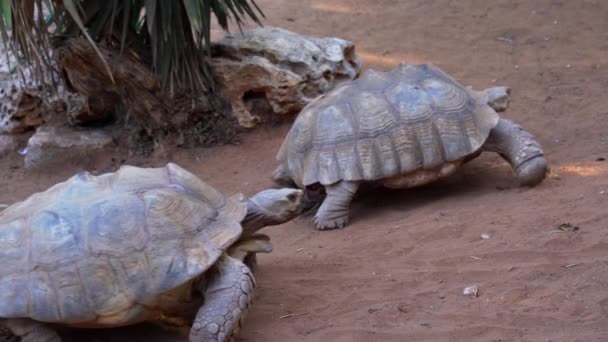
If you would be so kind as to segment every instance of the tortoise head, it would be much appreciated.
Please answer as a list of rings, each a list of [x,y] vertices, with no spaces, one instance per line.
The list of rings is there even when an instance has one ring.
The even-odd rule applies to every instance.
[[[278,225],[289,221],[302,213],[305,208],[303,197],[304,194],[302,190],[290,188],[282,188],[280,189],[268,189],[258,193],[248,200],[247,205],[247,216],[242,220],[243,232],[243,236],[249,236],[265,226]]]

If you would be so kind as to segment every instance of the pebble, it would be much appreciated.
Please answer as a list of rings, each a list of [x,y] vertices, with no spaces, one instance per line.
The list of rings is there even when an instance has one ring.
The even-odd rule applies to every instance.
[[[476,297],[478,296],[478,286],[476,285],[471,285],[473,286],[468,286],[464,288],[463,293],[463,295],[467,296]]]

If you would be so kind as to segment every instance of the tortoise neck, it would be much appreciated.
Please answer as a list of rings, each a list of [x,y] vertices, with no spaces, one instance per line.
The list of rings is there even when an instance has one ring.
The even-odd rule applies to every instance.
[[[250,200],[247,200],[247,213],[245,217],[242,221],[243,232],[242,237],[251,236],[259,230],[268,225],[273,224],[270,222],[268,214],[263,211],[260,207]]]

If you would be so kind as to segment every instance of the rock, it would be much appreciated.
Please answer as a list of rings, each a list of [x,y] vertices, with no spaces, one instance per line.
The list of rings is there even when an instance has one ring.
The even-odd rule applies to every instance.
[[[27,139],[28,134],[0,134],[0,158],[1,158],[11,153],[17,152],[21,146],[25,146]]]
[[[32,87],[22,87],[19,82],[7,81],[0,82],[0,133],[9,134],[22,133],[37,127],[45,122],[44,116],[48,110],[47,106],[45,105],[36,88]]]
[[[356,54],[353,43],[339,38],[312,38],[282,29],[271,27],[264,27],[226,37],[219,41],[212,43],[212,57],[210,61],[216,83],[223,94],[232,105],[233,113],[242,127],[253,127],[261,121],[260,114],[267,110],[271,111],[270,115],[281,115],[297,113],[312,100],[343,82],[356,78],[361,68],[361,62]],[[262,108],[258,112],[254,108]]]
[[[49,126],[45,125],[40,127],[36,132],[29,140],[26,148],[25,167],[29,169],[39,168],[50,163],[64,163],[68,161],[81,159],[91,157],[103,150],[111,148],[113,144],[113,140],[110,134],[103,130],[96,129],[84,130],[73,130],[67,127],[53,126]]]
[[[478,297],[479,293],[479,287],[476,285],[470,285],[472,286],[468,286],[463,289],[463,295],[465,296],[474,297]]]

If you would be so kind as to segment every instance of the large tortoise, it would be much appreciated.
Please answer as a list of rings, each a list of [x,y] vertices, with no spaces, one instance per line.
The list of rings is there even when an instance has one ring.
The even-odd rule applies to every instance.
[[[191,325],[190,341],[227,341],[238,331],[252,298],[255,281],[251,270],[256,252],[270,252],[272,247],[267,236],[254,233],[262,227],[286,222],[301,213],[303,192],[297,189],[272,189],[263,191],[247,200],[240,194],[227,198],[186,170],[172,163],[160,168],[142,168],[123,166],[117,172],[94,176],[84,172],[0,211],[0,326],[27,342],[61,341],[50,323],[86,328],[123,326],[145,321],[157,321],[172,326],[181,322]]]
[[[277,158],[279,165],[273,174],[273,180],[281,185],[294,184],[303,189],[319,184],[324,187],[326,196],[314,219],[318,229],[332,229],[342,227],[348,222],[350,201],[362,182],[379,182],[389,188],[406,188],[422,185],[452,174],[460,165],[485,151],[497,152],[511,164],[522,185],[532,186],[540,182],[545,176],[547,168],[542,149],[532,135],[510,120],[499,118],[497,111],[505,110],[508,104],[509,88],[496,86],[479,92],[465,87],[431,64],[412,65],[403,63],[389,72],[368,71],[360,78],[342,85],[314,100],[301,111],[280,148]]]

